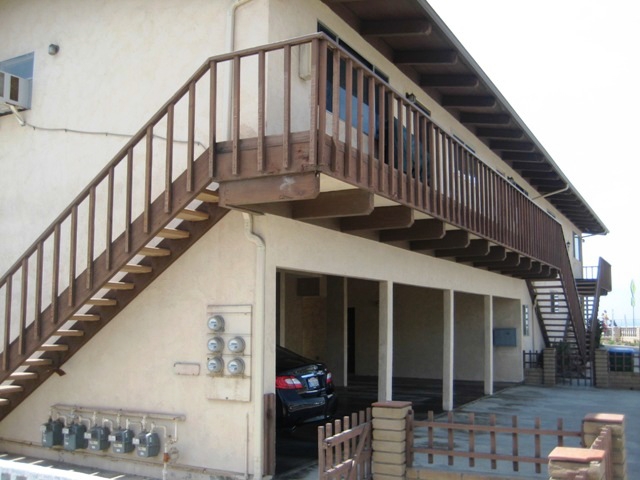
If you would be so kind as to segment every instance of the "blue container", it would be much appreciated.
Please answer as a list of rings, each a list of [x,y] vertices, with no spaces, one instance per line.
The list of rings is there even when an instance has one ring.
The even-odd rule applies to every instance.
[[[629,347],[612,347],[608,349],[609,355],[609,370],[613,372],[634,372],[634,349]]]

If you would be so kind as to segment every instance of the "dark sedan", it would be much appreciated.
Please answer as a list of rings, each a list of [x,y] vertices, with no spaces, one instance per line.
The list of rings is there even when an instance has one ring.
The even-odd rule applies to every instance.
[[[334,386],[331,374],[323,363],[306,358],[290,350],[276,346],[276,393],[277,425],[283,427],[293,427],[303,423],[323,421],[335,414],[337,406],[337,398],[334,392]]]

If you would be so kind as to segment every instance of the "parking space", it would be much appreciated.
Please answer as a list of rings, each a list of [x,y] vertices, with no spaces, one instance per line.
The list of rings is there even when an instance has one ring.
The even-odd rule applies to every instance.
[[[287,480],[306,478],[314,478],[317,468],[317,430],[318,424],[298,426],[295,430],[281,430],[277,432],[276,457],[276,479]],[[394,400],[411,401],[417,418],[426,418],[428,410],[433,410],[436,414],[442,412],[442,382],[438,380],[398,378],[393,380]],[[337,387],[338,403],[338,411],[335,418],[341,418],[370,407],[377,399],[377,377],[362,376],[349,378],[349,387]],[[483,383],[456,381],[454,385],[456,405],[458,407],[483,397]],[[495,386],[496,391],[506,388],[510,384],[499,384]]]

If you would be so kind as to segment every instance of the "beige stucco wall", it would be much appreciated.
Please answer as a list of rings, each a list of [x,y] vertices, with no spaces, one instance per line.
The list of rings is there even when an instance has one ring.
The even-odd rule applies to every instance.
[[[143,0],[62,0],[54,2],[3,0],[0,4],[0,16],[3,20],[0,61],[31,52],[35,53],[32,108],[22,113],[25,120],[38,127],[133,135],[191,75],[208,57],[225,52],[227,12],[233,0],[161,0],[150,2]],[[0,178],[0,228],[12,242],[3,242],[0,251],[0,272],[4,272],[106,164],[127,140],[122,137],[39,130],[21,126],[10,115],[0,117],[0,162],[3,174]],[[236,48],[243,48],[267,43],[268,0],[253,0],[237,10]],[[206,141],[206,125],[197,123],[196,141]],[[180,122],[174,138],[185,140],[185,122]],[[54,57],[47,54],[49,43],[59,44],[61,50]],[[157,148],[163,148],[163,141],[156,140]]]

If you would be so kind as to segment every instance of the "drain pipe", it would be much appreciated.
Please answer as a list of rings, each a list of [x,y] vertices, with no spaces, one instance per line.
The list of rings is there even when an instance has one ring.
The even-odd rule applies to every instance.
[[[266,247],[264,240],[254,232],[253,215],[246,213],[242,213],[244,221],[244,232],[247,239],[256,245],[254,326],[252,336],[253,340],[252,345],[252,391],[255,392],[253,416],[254,420],[252,440],[253,450],[253,479],[262,479],[263,467],[264,436],[262,419],[264,412],[264,371],[265,295]]]
[[[231,5],[227,13],[227,33],[225,45],[227,53],[235,52],[236,12],[238,8],[253,0],[235,0]],[[226,100],[226,106],[227,120],[225,125],[226,129],[223,136],[223,139],[230,140],[231,125],[232,119],[232,111],[231,107],[232,97],[232,93],[233,71],[231,62],[227,62],[228,72],[227,92],[225,96]]]

